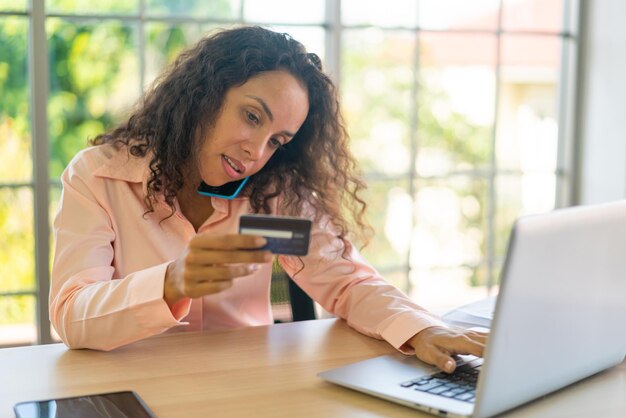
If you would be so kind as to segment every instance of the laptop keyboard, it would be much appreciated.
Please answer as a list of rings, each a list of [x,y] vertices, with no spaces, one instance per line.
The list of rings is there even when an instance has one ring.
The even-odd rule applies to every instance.
[[[473,403],[475,398],[476,384],[481,366],[468,363],[457,367],[455,371],[451,374],[442,372],[401,383],[402,387],[467,402]]]

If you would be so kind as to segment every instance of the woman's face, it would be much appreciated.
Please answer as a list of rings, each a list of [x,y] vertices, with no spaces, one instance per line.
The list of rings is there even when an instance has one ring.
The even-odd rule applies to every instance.
[[[208,130],[204,138],[200,138],[200,149],[198,163],[199,175],[204,182],[212,186],[219,186],[254,174],[261,170],[275,152],[290,141],[303,123],[308,113],[308,94],[305,87],[292,75],[284,71],[271,71],[261,73],[240,86],[229,89],[226,94],[221,112],[216,120],[214,127]]]

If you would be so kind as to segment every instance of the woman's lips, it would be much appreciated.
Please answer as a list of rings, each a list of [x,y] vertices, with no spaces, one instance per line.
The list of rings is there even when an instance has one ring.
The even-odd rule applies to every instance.
[[[222,155],[222,163],[226,172],[228,176],[234,179],[239,179],[245,171],[245,166],[239,161],[225,155]]]

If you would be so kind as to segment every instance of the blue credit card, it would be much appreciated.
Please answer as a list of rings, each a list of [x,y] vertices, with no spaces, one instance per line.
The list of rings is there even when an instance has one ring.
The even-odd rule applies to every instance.
[[[312,224],[311,220],[305,218],[284,216],[276,216],[251,214],[240,216],[239,233],[245,235],[257,235],[265,237],[268,243],[262,249],[267,249],[276,254],[305,256],[308,252],[310,237],[310,232]]]

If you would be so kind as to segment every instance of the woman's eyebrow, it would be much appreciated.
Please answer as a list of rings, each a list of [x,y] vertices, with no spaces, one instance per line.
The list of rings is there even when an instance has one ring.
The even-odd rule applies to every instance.
[[[247,95],[245,96],[254,100],[259,103],[270,120],[272,123],[274,119],[271,110],[265,101],[261,98],[257,96],[251,95]],[[292,133],[288,131],[283,131],[280,133],[290,138],[294,137],[296,133]]]
[[[273,123],[273,115],[269,107],[265,101],[261,98],[257,96],[250,95],[246,95],[246,97],[248,97],[258,102],[262,107],[265,112],[268,116],[271,122],[272,121]]]

